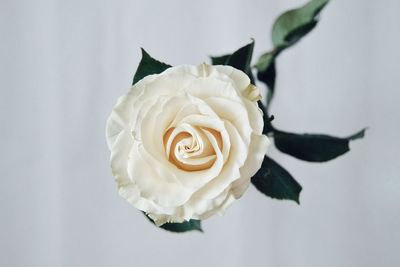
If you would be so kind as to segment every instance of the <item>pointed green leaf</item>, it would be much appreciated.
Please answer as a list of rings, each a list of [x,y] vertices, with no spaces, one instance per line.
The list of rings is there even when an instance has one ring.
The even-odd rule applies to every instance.
[[[251,81],[252,84],[256,84],[255,83],[254,77],[251,70],[251,61],[253,53],[254,47],[254,40],[252,40],[252,42],[242,47],[236,51],[227,59],[226,64],[235,68],[241,70],[246,73],[249,77]]]
[[[133,79],[133,84],[137,83],[140,80],[149,75],[154,74],[158,74],[172,66],[169,65],[164,63],[157,60],[153,58],[142,48],[141,47],[142,54],[142,58],[139,64]]]
[[[211,56],[212,65],[225,65],[227,60],[231,55],[232,54],[228,54],[226,55],[214,57]]]
[[[317,16],[324,7],[328,2],[328,0],[311,0],[306,4],[299,8],[287,11],[278,17],[273,26],[272,33],[272,41],[275,47],[283,46],[287,47],[292,45],[313,29],[318,21]]]
[[[302,189],[301,185],[291,176],[291,174],[276,162],[270,158],[266,156],[259,171],[252,177],[251,181],[253,184],[259,191],[272,198],[281,199],[293,200],[299,204],[299,196]]]
[[[278,55],[285,49],[291,46],[297,42],[314,28],[318,22],[317,17],[319,13],[328,2],[328,0],[312,0],[305,5],[299,8],[288,11],[279,16],[273,25],[272,34],[272,39],[274,46],[273,50],[260,56],[255,66],[257,70],[257,78],[262,82],[266,84],[268,88],[267,103],[268,105],[272,99],[274,92],[276,76],[275,61]]]
[[[167,223],[161,226],[160,227],[168,231],[175,232],[179,233],[184,232],[196,230],[197,231],[203,232],[202,228],[201,227],[201,221],[199,220],[195,220],[191,219],[193,220],[186,221],[182,223]]]
[[[192,220],[194,219],[180,223],[165,223],[159,227],[163,229],[172,232],[180,233],[190,231],[194,231],[194,230],[198,231],[203,232],[201,225],[201,221],[199,220]],[[153,220],[150,218],[144,213],[144,214],[148,220],[154,224]]]
[[[302,160],[313,162],[324,162],[335,158],[345,153],[350,150],[349,145],[350,141],[364,137],[365,129],[364,129],[351,136],[344,138],[335,137],[327,135],[315,134],[297,134],[278,131],[274,131],[274,141],[276,146],[280,151]]]
[[[240,48],[233,53],[232,54],[222,55],[224,56],[211,57],[212,63],[214,65],[228,65],[240,70],[244,72],[248,75],[250,79],[252,84],[256,84],[255,83],[254,77],[251,70],[251,62],[254,46],[254,40],[252,40],[252,42]]]

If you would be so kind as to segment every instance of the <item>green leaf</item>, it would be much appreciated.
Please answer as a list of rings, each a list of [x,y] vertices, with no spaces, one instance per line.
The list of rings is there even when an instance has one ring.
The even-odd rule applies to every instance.
[[[196,230],[202,232],[203,232],[202,228],[201,227],[201,221],[199,220],[195,220],[191,219],[193,220],[186,221],[182,223],[167,223],[161,226],[160,227],[168,231],[175,232],[179,232],[177,233],[191,231]]]
[[[255,43],[253,39],[252,42],[242,47],[236,51],[226,60],[226,64],[235,68],[241,70],[246,73],[249,77],[251,81],[252,84],[255,84],[254,78],[251,69],[251,61]]]
[[[184,232],[197,230],[198,231],[203,232],[201,225],[201,221],[199,220],[192,220],[194,219],[180,223],[165,223],[159,227],[163,229],[172,232],[180,233]],[[144,213],[144,214],[148,220],[154,224],[153,220]]]
[[[158,74],[172,66],[169,65],[164,63],[157,60],[153,58],[142,48],[141,47],[142,54],[142,58],[139,64],[133,79],[133,85],[145,77],[152,74]]]
[[[231,54],[215,57],[211,57],[212,63],[214,65],[228,65],[240,70],[244,72],[248,75],[250,79],[252,84],[256,84],[255,83],[254,77],[251,70],[251,62],[254,46],[254,40],[252,40],[252,42],[240,48]]]
[[[266,84],[268,88],[267,103],[268,105],[271,101],[274,93],[276,76],[275,60],[280,53],[285,49],[291,46],[297,42],[314,28],[318,22],[317,17],[320,12],[328,2],[328,0],[312,0],[305,5],[299,8],[288,11],[279,16],[273,25],[272,34],[272,38],[274,49],[260,56],[255,66],[257,70],[257,78],[262,82]]]
[[[293,200],[299,204],[299,196],[302,189],[301,185],[291,176],[291,174],[276,162],[269,157],[265,156],[264,160],[260,169],[252,178],[251,181],[253,184],[259,191],[272,198],[281,199]]]
[[[324,162],[335,158],[349,151],[349,141],[364,137],[365,129],[364,129],[351,136],[344,138],[335,137],[327,135],[315,134],[295,134],[276,130],[274,133],[274,141],[277,148],[282,152],[302,160],[313,162]]]
[[[287,47],[292,45],[298,41],[315,27],[318,21],[317,16],[324,7],[328,2],[328,0],[312,0],[300,8],[287,11],[278,17],[273,26],[272,33],[272,41],[274,46],[278,47],[282,46]]]
[[[211,56],[212,65],[225,65],[227,60],[231,55],[232,54],[228,54],[226,55],[214,57]]]
[[[314,29],[318,22],[319,21],[313,21],[309,23],[299,27],[291,32],[286,36],[285,41],[287,42],[286,47],[288,47],[294,44],[299,41],[302,37],[309,33],[312,29]]]

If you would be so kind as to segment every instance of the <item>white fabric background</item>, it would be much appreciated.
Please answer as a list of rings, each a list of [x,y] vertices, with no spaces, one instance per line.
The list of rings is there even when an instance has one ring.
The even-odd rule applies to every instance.
[[[323,132],[345,137],[365,126],[369,127],[366,138],[351,144],[352,152],[327,164],[313,164],[299,161],[271,149],[270,154],[289,170],[304,187],[300,207],[291,202],[272,200],[261,195],[253,188],[222,217],[216,217],[204,222],[205,233],[173,234],[156,229],[138,212],[119,197],[109,167],[109,156],[104,137],[106,119],[118,96],[127,91],[140,57],[139,47],[144,47],[155,57],[174,65],[184,63],[198,64],[208,60],[206,56],[230,52],[247,43],[251,37],[256,39],[255,57],[270,48],[269,32],[273,19],[284,10],[305,2],[298,0],[211,1],[95,0],[0,0],[0,105],[1,138],[0,143],[0,266],[270,266],[274,267],[287,266],[400,266],[400,190],[399,171],[400,158],[399,61],[400,1],[335,0],[323,11],[321,22],[309,36],[279,58],[277,92],[272,109],[276,125],[291,131]]]

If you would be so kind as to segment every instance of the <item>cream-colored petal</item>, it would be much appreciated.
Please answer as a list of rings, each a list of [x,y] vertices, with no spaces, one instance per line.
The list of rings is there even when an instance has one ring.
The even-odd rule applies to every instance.
[[[242,102],[230,101],[229,99],[218,97],[210,97],[204,100],[214,111],[220,118],[228,121],[233,124],[233,125],[238,131],[245,143],[248,144],[250,143],[250,138],[253,131],[250,124],[249,119],[248,112],[244,103]]]
[[[262,134],[262,132],[264,124],[263,118],[263,114],[260,108],[258,107],[256,102],[252,102],[244,98],[243,102],[245,105],[248,112],[249,120],[252,129],[255,134]]]
[[[244,163],[247,157],[248,148],[243,141],[237,131],[229,122],[225,122],[227,130],[229,134],[231,145],[230,149],[229,158],[221,171],[218,176],[211,180],[203,187],[193,194],[193,198],[206,199],[211,199],[217,196],[235,180],[240,178],[240,174],[239,169]]]
[[[149,200],[145,199],[140,196],[140,192],[135,183],[130,180],[127,170],[128,157],[131,147],[133,141],[129,133],[130,132],[122,131],[119,135],[113,147],[111,158],[111,163],[113,175],[115,176],[118,187],[119,194],[135,207],[143,211],[148,212],[161,212],[165,214],[173,214],[175,211],[175,209],[170,209],[162,207],[157,205],[153,202]]]
[[[265,155],[270,144],[268,137],[264,135],[259,135],[253,134],[252,139],[249,150],[248,156],[244,164],[240,169],[240,174],[241,178],[233,182],[232,187],[232,192],[235,198],[240,198],[249,186],[251,177],[254,176],[261,166]]]
[[[232,79],[232,84],[234,84],[237,91],[241,93],[241,92],[245,91],[249,84],[250,84],[250,80],[248,76],[243,72],[242,71],[229,66],[225,66],[219,65],[214,67],[219,71],[217,72],[223,73],[230,77],[231,81]]]
[[[131,180],[136,184],[140,191],[141,196],[154,202],[155,203],[164,207],[176,207],[181,205],[187,201],[190,197],[191,193],[184,188],[174,174],[167,169],[168,168],[157,167],[157,160],[155,159],[148,153],[143,148],[140,144],[135,142],[129,155],[130,157],[128,164],[128,174]]]
[[[185,92],[198,98],[203,99],[213,96],[216,97],[221,97],[235,101],[240,101],[241,96],[233,87],[232,83],[229,81],[221,81],[220,79],[212,77],[206,77],[204,78],[199,78],[193,81],[185,88]]]

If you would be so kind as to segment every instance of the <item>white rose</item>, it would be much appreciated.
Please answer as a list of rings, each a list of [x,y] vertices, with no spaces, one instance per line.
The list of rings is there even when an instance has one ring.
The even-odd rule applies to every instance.
[[[119,194],[135,207],[143,211],[159,225],[169,222],[180,222],[191,219],[205,219],[216,213],[221,213],[236,199],[242,196],[249,184],[251,178],[261,166],[269,141],[266,136],[262,135],[263,123],[262,113],[256,104],[260,96],[259,91],[251,82],[245,73],[229,66],[212,66],[204,64],[197,66],[184,65],[170,68],[160,74],[147,76],[131,87],[130,91],[119,99],[107,122],[107,142],[111,152],[111,166],[118,185]]]

